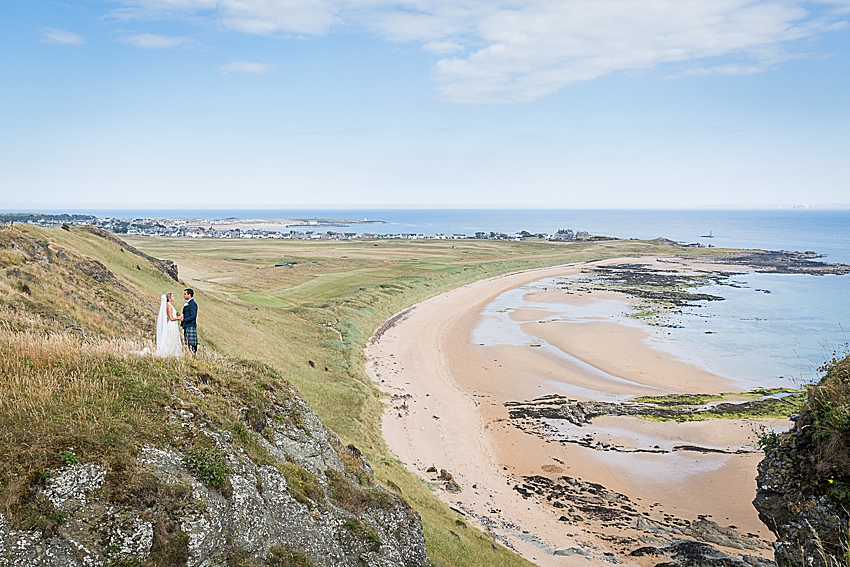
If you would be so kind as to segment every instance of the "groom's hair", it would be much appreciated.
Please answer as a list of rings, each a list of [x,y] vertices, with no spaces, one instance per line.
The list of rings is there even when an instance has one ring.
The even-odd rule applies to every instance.
[[[193,289],[189,288],[187,288],[183,291],[186,293],[191,297],[195,296],[194,295],[194,293]]]

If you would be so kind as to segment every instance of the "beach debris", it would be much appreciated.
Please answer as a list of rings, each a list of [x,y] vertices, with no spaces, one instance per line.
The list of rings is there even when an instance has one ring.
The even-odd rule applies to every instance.
[[[440,469],[440,474],[438,478],[438,480],[443,481],[451,481],[453,480],[453,476],[445,469]]]

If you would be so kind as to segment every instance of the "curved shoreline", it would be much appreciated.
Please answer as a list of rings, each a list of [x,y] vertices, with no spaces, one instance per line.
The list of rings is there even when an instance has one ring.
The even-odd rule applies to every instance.
[[[426,472],[430,466],[450,471],[462,491],[458,495],[438,489],[441,498],[525,557],[540,565],[587,565],[587,559],[618,551],[609,538],[623,529],[605,534],[589,524],[559,521],[564,516],[559,510],[515,490],[525,476],[540,475],[554,480],[563,474],[593,482],[648,504],[659,502],[651,514],[661,517],[662,508],[680,517],[695,520],[698,514],[724,513],[717,521],[768,537],[750,504],[756,488],[728,481],[754,475],[758,455],[689,454],[679,459],[670,479],[660,479],[654,473],[660,466],[657,455],[588,454],[588,449],[530,435],[511,424],[503,403],[557,392],[557,387],[598,386],[596,380],[541,350],[518,346],[482,346],[471,343],[471,331],[479,324],[481,311],[501,293],[552,276],[561,276],[579,272],[587,262],[519,272],[476,282],[425,301],[397,315],[397,321],[367,346],[367,374],[394,399],[384,416],[381,429],[388,446],[414,474],[437,487],[436,475]],[[635,383],[631,386],[617,385],[616,390],[639,396],[663,390],[672,392],[729,391],[730,381],[688,365],[643,343],[647,334],[639,329],[608,322],[587,324],[569,330],[546,328],[547,342],[585,363]],[[696,471],[684,483],[672,477],[687,469],[689,461],[697,462]],[[718,434],[732,438],[741,434],[723,423]],[[555,555],[555,550],[583,550],[583,554]],[[649,259],[628,258],[605,262],[644,262]],[[709,492],[695,487],[714,485],[721,489]],[[698,435],[707,435],[698,424],[691,428]],[[663,426],[650,434],[664,435]]]

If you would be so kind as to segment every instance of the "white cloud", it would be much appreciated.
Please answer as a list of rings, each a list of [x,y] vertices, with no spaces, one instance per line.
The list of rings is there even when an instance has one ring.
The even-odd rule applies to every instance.
[[[120,42],[147,49],[162,49],[188,46],[192,41],[190,38],[181,36],[166,36],[147,33],[140,34],[121,38]]]
[[[452,53],[464,50],[463,46],[453,41],[433,41],[426,43],[422,46],[424,50],[437,54],[445,54]]]
[[[242,61],[238,61],[223,65],[219,68],[224,74],[237,73],[246,73],[260,75],[265,75],[275,66],[272,64],[268,64]]]
[[[210,17],[219,25],[250,34],[323,35],[333,28],[366,31],[393,41],[422,43],[423,49],[439,54],[459,53],[470,47],[468,55],[446,58],[436,62],[431,72],[439,98],[468,103],[534,101],[572,83],[589,80],[612,73],[650,70],[672,64],[686,69],[678,75],[716,73],[739,74],[754,73],[794,55],[796,45],[842,26],[850,4],[849,0],[346,0],[116,0],[123,3],[122,17]]]
[[[82,36],[68,31],[50,27],[42,27],[42,37],[41,41],[47,43],[51,43],[64,45],[79,46],[86,42]]]

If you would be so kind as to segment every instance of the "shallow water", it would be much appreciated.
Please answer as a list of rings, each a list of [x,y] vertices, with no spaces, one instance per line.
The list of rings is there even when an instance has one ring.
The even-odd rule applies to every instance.
[[[523,330],[523,321],[512,315],[519,310],[530,310],[547,314],[544,320],[565,319],[578,323],[605,320],[646,329],[653,333],[648,345],[716,374],[734,380],[745,390],[757,387],[796,387],[817,379],[817,367],[833,356],[833,351],[844,352],[850,331],[850,305],[847,299],[850,276],[830,276],[746,274],[732,278],[737,287],[713,284],[693,290],[724,297],[723,301],[703,302],[700,306],[684,308],[680,314],[671,315],[668,321],[673,327],[655,327],[628,316],[630,311],[622,301],[600,298],[579,305],[538,301],[528,295],[552,288],[564,277],[549,278],[505,292],[493,300],[482,312],[482,319],[471,336],[474,343],[487,346],[541,344],[541,348],[554,352],[568,363],[577,365],[607,380],[621,380],[574,358]]]

